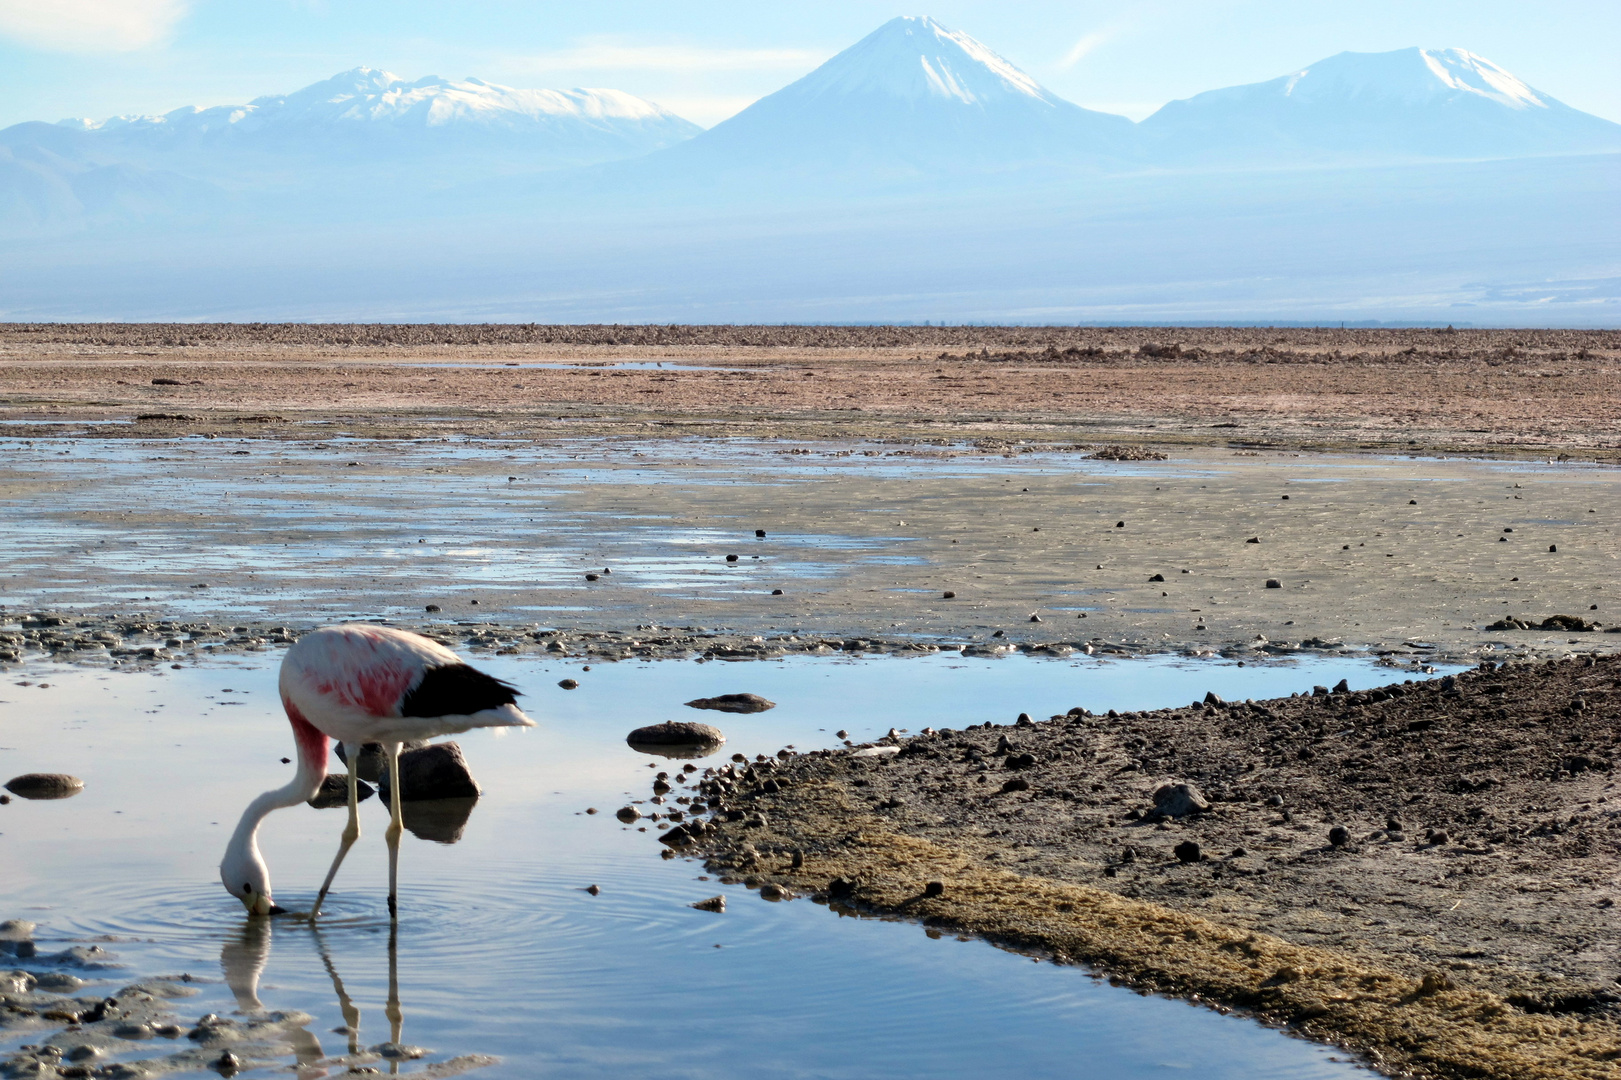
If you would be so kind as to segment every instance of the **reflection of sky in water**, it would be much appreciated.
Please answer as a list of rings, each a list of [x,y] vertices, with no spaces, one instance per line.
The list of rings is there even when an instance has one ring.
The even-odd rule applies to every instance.
[[[739,888],[701,880],[696,862],[660,860],[655,839],[613,819],[616,807],[645,796],[653,770],[621,741],[632,726],[697,715],[679,703],[712,693],[751,690],[781,703],[769,713],[717,718],[730,739],[721,755],[834,745],[838,726],[865,740],[887,731],[1047,715],[1080,704],[1097,711],[1181,704],[1213,690],[1227,698],[1271,696],[1346,677],[1358,688],[1388,680],[1389,672],[1348,660],[1243,667],[1154,660],[808,659],[741,665],[671,662],[594,665],[494,656],[477,663],[523,688],[538,729],[458,738],[486,792],[456,845],[404,840],[398,973],[406,1042],[434,1049],[433,1060],[475,1051],[506,1058],[480,1076],[1071,1077],[1134,1079],[1170,1075],[1303,1080],[1361,1075],[1320,1049],[1242,1020],[1097,984],[1080,969],[1038,964],[977,942],[930,940],[917,925],[838,917],[806,900],[772,905]],[[267,942],[244,939],[241,907],[219,887],[214,866],[242,806],[259,791],[286,781],[291,738],[276,705],[274,655],[152,674],[40,668],[31,673],[52,688],[5,686],[0,692],[0,728],[13,771],[70,769],[86,781],[84,794],[62,802],[12,803],[0,839],[7,911],[40,922],[42,951],[104,933],[127,967],[84,993],[110,992],[138,975],[185,972],[215,980],[225,953],[237,991],[262,961],[256,992],[266,1008],[304,1010],[326,1054],[343,1052],[342,1017],[323,953],[359,1008],[363,1047],[388,1037],[384,810],[375,798],[361,808],[365,834],[345,866],[318,936],[303,924],[277,919]],[[344,814],[296,808],[271,815],[260,835],[279,902],[305,907],[335,847]],[[182,1020],[237,1008],[228,986],[202,981],[199,996],[180,1002]],[[731,902],[724,916],[694,911],[686,905],[720,892]],[[31,1032],[0,1041],[0,1048],[40,1039]],[[565,673],[581,680],[577,691],[554,687]],[[167,1050],[160,1041],[140,1044],[139,1057]],[[33,722],[47,704],[54,723]]]
[[[66,498],[12,502],[5,511],[11,565],[47,587],[33,594],[10,587],[8,602],[95,606],[109,599],[92,575],[110,577],[125,599],[151,598],[182,614],[215,611],[267,612],[267,603],[347,603],[357,587],[429,592],[447,587],[530,591],[579,587],[584,572],[612,568],[602,587],[658,590],[698,599],[768,574],[774,585],[830,579],[852,563],[911,565],[924,561],[900,551],[911,538],[783,533],[758,542],[749,530],[671,527],[667,515],[643,512],[575,512],[556,508],[582,487],[715,484],[701,472],[655,465],[605,468],[603,463],[658,456],[595,442],[536,449],[475,440],[403,442],[341,441],[318,445],[192,439],[143,442],[41,439],[5,446],[11,468],[43,477],[73,472],[80,482]],[[525,463],[547,468],[543,483],[527,483],[521,474]],[[669,465],[689,465],[694,448],[689,442],[678,456],[663,449]],[[769,475],[749,482],[782,483]]]

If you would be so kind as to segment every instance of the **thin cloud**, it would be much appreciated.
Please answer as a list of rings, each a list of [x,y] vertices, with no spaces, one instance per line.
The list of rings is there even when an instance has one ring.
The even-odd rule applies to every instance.
[[[0,0],[0,36],[34,47],[53,51],[98,53],[135,51],[159,43],[186,14],[189,6],[186,0]]]
[[[1114,37],[1117,33],[1113,28],[1089,32],[1082,35],[1058,63],[1059,69],[1067,69],[1072,67],[1082,59]]]
[[[569,49],[515,58],[511,62],[512,67],[533,72],[630,70],[687,72],[752,71],[775,71],[799,69],[826,59],[822,52],[800,49],[741,49],[709,48],[674,45],[634,45],[600,41],[585,43]]]

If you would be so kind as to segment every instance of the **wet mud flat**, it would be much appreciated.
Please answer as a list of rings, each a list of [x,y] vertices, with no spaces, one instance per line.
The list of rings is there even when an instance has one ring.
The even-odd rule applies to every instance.
[[[459,640],[470,648],[606,657],[768,657],[815,651],[1162,652],[1233,658],[1367,652],[1406,666],[1613,649],[1620,472],[1602,465],[1188,449],[1140,460],[1032,447],[731,439],[406,440],[338,438],[309,443],[203,438],[113,439],[0,439],[0,518],[10,539],[0,590],[0,661],[45,653],[136,662],[274,645],[312,624],[377,618]]]
[[[837,907],[917,920],[939,933],[969,933],[1098,969],[1142,992],[1189,996],[1360,1051],[1391,1076],[1528,1078],[1613,1077],[1621,1066],[1621,954],[1613,931],[1621,855],[1621,802],[1612,771],[1621,755],[1621,660],[1587,657],[1481,667],[1447,678],[1248,702],[1199,701],[1183,708],[1097,717],[1079,709],[1046,720],[891,736],[861,748],[738,762],[695,780],[690,797],[703,811],[663,837],[672,850],[702,856],[713,871],[775,896],[810,894]]]

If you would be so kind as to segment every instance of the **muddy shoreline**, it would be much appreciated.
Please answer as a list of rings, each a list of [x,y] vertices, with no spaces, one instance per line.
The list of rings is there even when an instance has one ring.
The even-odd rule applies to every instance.
[[[1194,997],[1360,1051],[1387,1074],[1435,1077],[1614,1077],[1621,1057],[1621,952],[1612,933],[1621,851],[1621,800],[1612,777],[1621,745],[1621,660],[1590,658],[1508,665],[1355,693],[1329,689],[1265,702],[1217,702],[1118,716],[1071,715],[888,738],[868,747],[736,764],[694,777],[684,821],[664,841],[733,881],[875,914],[919,920],[937,932],[974,933],[1063,962],[1085,963],[1140,991]],[[1155,790],[1190,783],[1208,808],[1174,816],[1156,811]]]

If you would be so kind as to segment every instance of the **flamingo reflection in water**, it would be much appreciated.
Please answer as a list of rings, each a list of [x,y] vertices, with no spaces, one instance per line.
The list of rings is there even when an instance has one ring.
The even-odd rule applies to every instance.
[[[345,1024],[335,1031],[347,1035],[347,1057],[328,1059],[316,1035],[303,1026],[285,1025],[277,1033],[296,1060],[296,1071],[301,1080],[313,1080],[334,1070],[343,1071],[382,1059],[388,1061],[391,1075],[399,1073],[401,1063],[421,1056],[427,1051],[402,1044],[403,1016],[399,995],[397,929],[390,929],[388,941],[388,995],[384,1013],[389,1022],[389,1041],[367,1048],[362,1047],[361,1011],[346,990],[319,926],[312,921],[299,926],[309,928],[314,944],[332,984]],[[235,997],[239,1011],[249,1017],[261,1018],[270,1015],[258,996],[259,981],[270,956],[273,930],[270,919],[248,918],[238,933],[223,942],[220,959],[225,980]],[[470,1057],[456,1060],[473,1067],[489,1061]],[[441,1063],[437,1070],[444,1076],[450,1063]]]

